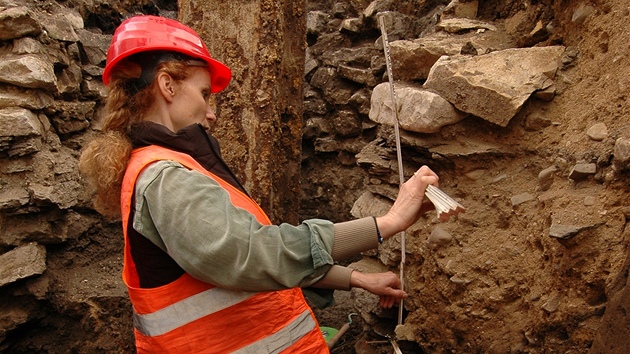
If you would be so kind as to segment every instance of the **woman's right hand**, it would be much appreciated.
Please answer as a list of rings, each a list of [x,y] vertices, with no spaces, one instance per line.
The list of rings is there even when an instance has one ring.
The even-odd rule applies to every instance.
[[[404,298],[408,297],[407,293],[400,289],[401,282],[398,276],[391,271],[380,273],[364,273],[355,270],[351,273],[350,284],[353,287],[361,288],[379,296],[379,304],[384,308],[390,308]]]
[[[416,222],[420,216],[430,209],[427,203],[423,203],[425,190],[429,184],[437,186],[440,177],[427,166],[423,166],[416,171],[412,177],[403,184],[393,205],[385,216],[377,217],[377,222],[382,238],[387,239],[400,232],[403,231]]]

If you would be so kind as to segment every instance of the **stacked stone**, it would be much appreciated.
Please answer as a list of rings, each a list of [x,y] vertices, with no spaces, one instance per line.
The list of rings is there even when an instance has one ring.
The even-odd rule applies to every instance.
[[[81,242],[89,248],[90,240],[84,236],[95,228],[108,228],[90,208],[91,201],[77,170],[77,158],[88,129],[100,114],[105,90],[100,78],[111,36],[85,29],[83,19],[78,11],[50,1],[38,7],[29,2],[14,1],[0,3],[0,251],[0,285],[5,295],[13,297],[15,301],[6,299],[0,307],[0,315],[4,319],[0,328],[0,352],[12,343],[12,331],[29,322],[39,321],[47,314],[52,298],[56,298],[60,309],[91,307],[99,313],[102,298],[118,299],[121,304],[128,304],[120,279],[120,258],[106,267],[102,263],[104,255],[98,255],[85,265],[85,273],[64,274],[63,265],[73,265],[71,249]],[[94,282],[89,279],[104,268],[113,270]],[[79,317],[89,317],[88,310],[79,313]],[[118,247],[123,240],[116,238],[113,247]],[[109,281],[108,287],[98,286]],[[119,342],[110,345],[121,347]],[[61,302],[62,295],[69,296]]]

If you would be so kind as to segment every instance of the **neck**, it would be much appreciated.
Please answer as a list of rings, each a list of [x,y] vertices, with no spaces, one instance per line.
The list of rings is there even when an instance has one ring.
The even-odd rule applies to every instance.
[[[153,107],[148,113],[145,120],[162,125],[166,127],[175,133],[175,129],[167,109],[165,102],[162,100],[158,100],[153,106]]]

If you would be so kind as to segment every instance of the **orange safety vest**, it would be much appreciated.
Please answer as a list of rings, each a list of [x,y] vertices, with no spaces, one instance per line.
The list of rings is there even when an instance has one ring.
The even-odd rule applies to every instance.
[[[174,160],[188,168],[203,173],[217,182],[229,193],[231,203],[252,213],[260,223],[267,225],[272,224],[257,203],[239,190],[205,169],[189,155],[157,146],[147,146],[133,151],[123,181],[121,191],[122,222],[125,239],[123,276],[134,311],[134,331],[138,353],[323,353],[329,353],[327,346],[316,319],[299,288],[268,292],[248,292],[227,290],[198,280],[186,273],[172,283],[156,288],[139,288],[139,280],[131,254],[127,233],[133,193],[137,177],[146,166],[158,160]]]

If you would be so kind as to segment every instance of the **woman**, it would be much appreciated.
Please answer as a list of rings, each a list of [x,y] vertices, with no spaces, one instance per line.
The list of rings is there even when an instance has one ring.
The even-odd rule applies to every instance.
[[[198,35],[190,28],[174,20],[153,16],[135,16],[123,22],[113,36],[102,78],[109,91],[102,134],[87,146],[80,159],[80,169],[96,189],[95,208],[108,218],[122,217],[125,246],[123,277],[134,309],[134,329],[138,352],[209,353],[241,352],[246,353],[328,353],[327,347],[313,314],[299,288],[347,289],[360,287],[380,296],[381,306],[390,307],[407,294],[399,288],[400,279],[392,272],[369,274],[334,265],[335,261],[378,246],[378,242],[391,237],[413,224],[426,209],[422,203],[426,185],[438,183],[438,176],[425,165],[402,187],[399,196],[387,215],[334,224],[330,221],[313,219],[296,226],[286,224],[272,225],[262,210],[248,195],[221,157],[218,142],[207,130],[217,120],[209,102],[211,94],[224,90],[232,77],[229,68],[212,58]]]

